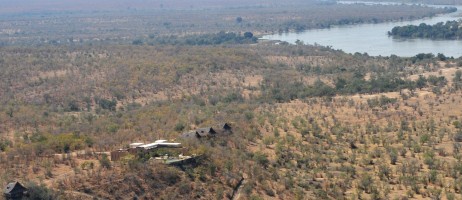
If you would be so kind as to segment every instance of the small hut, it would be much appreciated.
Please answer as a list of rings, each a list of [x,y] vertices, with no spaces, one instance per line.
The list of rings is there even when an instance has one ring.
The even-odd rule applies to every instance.
[[[25,195],[27,194],[27,187],[26,189],[23,185],[16,181],[17,182],[12,182],[7,184],[4,191],[4,195],[6,199],[20,199]]]
[[[218,124],[215,129],[216,132],[222,134],[231,134],[232,132],[232,126],[231,128],[230,124],[226,123],[221,123],[223,124]]]
[[[201,128],[196,130],[196,135],[198,138],[207,137],[211,137],[215,136],[216,132],[212,127],[209,127],[205,128]]]

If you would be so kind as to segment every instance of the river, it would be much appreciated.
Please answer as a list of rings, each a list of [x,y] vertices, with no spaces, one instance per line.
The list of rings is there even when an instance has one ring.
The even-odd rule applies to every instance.
[[[399,56],[409,57],[421,53],[431,53],[435,54],[442,53],[447,56],[459,57],[462,56],[462,40],[442,40],[420,39],[397,39],[388,36],[387,32],[396,26],[402,26],[411,24],[415,25],[419,25],[420,23],[433,24],[440,22],[445,22],[449,20],[456,20],[461,19],[462,10],[462,6],[452,6],[457,7],[458,11],[454,13],[439,15],[431,18],[427,18],[411,21],[387,22],[388,23],[367,24],[335,26],[327,29],[313,29],[298,33],[291,32],[287,33],[268,35],[262,37],[261,39],[268,40],[278,40],[293,43],[297,40],[303,41],[306,44],[317,44],[325,46],[330,46],[334,49],[340,49],[347,53],[366,53],[373,56],[389,56],[393,54]],[[445,7],[443,6],[434,6],[437,7]]]

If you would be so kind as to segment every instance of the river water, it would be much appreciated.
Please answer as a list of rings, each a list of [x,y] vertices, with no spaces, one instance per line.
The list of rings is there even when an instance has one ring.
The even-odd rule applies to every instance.
[[[263,36],[261,39],[270,40],[278,40],[293,43],[297,40],[303,41],[306,44],[317,44],[325,46],[330,46],[334,49],[340,49],[347,53],[366,53],[373,56],[388,56],[393,55],[409,57],[421,53],[434,53],[432,54],[442,53],[447,56],[451,56],[458,57],[462,56],[462,40],[442,40],[420,39],[395,39],[387,34],[394,26],[402,26],[411,24],[415,25],[419,25],[420,23],[433,24],[440,22],[445,22],[449,20],[456,20],[461,19],[462,10],[462,6],[455,6],[458,10],[457,12],[438,16],[411,21],[390,22],[384,23],[336,26],[326,29],[313,29],[298,33],[293,32]]]

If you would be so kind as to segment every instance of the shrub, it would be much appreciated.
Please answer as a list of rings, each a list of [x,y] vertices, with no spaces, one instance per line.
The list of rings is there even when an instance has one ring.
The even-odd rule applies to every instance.
[[[111,163],[106,154],[103,154],[101,159],[99,160],[101,167],[109,169],[111,168]]]
[[[191,186],[189,185],[191,184],[185,183],[181,183],[178,188],[178,190],[179,194],[184,195],[190,193],[192,190]]]
[[[455,142],[462,142],[462,132],[459,131],[459,132],[455,134],[454,139]]]
[[[23,199],[40,200],[48,200],[57,199],[57,195],[51,190],[47,188],[47,187],[43,185],[39,185],[34,182],[30,182],[24,185],[26,186],[24,187],[28,188],[28,194],[25,198],[24,196]]]
[[[266,168],[268,166],[269,162],[269,161],[266,154],[265,154],[261,152],[256,152],[253,157],[256,162]]]
[[[174,130],[178,132],[183,131],[185,127],[184,123],[182,122],[178,122],[175,126]]]
[[[158,177],[168,185],[171,186],[177,183],[181,180],[181,178],[176,170],[170,169],[165,169],[167,170],[162,170],[160,173],[160,177]]]
[[[116,107],[117,103],[115,99],[111,100],[104,99],[100,99],[97,101],[99,106],[103,109],[114,111],[116,110]]]
[[[368,174],[363,175],[360,179],[358,184],[358,188],[365,191],[366,193],[370,193],[371,191],[372,186],[373,182],[373,181],[372,177]]]

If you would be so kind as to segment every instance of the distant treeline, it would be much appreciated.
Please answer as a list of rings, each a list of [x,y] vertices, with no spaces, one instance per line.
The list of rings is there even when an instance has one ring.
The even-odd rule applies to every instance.
[[[429,25],[422,23],[416,27],[416,25],[398,26],[395,27],[387,33],[391,36],[403,37],[408,38],[419,38],[442,39],[448,39],[453,40],[462,38],[462,32],[461,21],[447,21],[446,23],[440,22],[434,25]]]
[[[424,4],[441,5],[459,5],[462,3],[456,0],[388,0],[386,2],[390,2],[405,3]],[[384,2],[383,0],[364,0],[364,2]]]
[[[229,2],[222,0],[217,1],[207,0],[207,4],[200,0],[182,4],[177,2],[186,2],[186,0],[173,0],[160,3],[156,6],[147,6],[143,9],[136,9],[136,6],[118,11],[109,11],[91,12],[84,9],[77,9],[82,11],[63,12],[55,11],[44,14],[37,12],[18,14],[6,14],[11,4],[0,7],[0,17],[2,21],[2,27],[0,31],[0,46],[13,45],[54,45],[109,44],[113,45],[122,44],[128,44],[139,38],[135,43],[144,42],[151,42],[142,38],[153,34],[157,37],[167,37],[174,35],[180,38],[186,35],[199,34],[214,34],[222,31],[238,33],[251,32],[258,35],[303,31],[309,29],[326,28],[338,25],[368,23],[376,23],[407,20],[413,20],[450,12],[446,9],[412,5],[392,5],[334,4],[333,1],[300,0],[278,1],[274,0],[248,1],[242,4],[240,0]],[[19,9],[23,9],[33,6],[21,1],[15,4],[25,4]],[[98,7],[112,6],[100,2],[93,10],[98,10]],[[172,39],[164,38],[166,43],[172,43]],[[73,10],[71,1],[67,9]],[[146,1],[146,5],[151,5],[156,3]],[[130,4],[140,4],[140,2],[126,2]],[[47,6],[59,9],[56,6]],[[61,4],[53,1],[54,4]]]
[[[285,102],[296,99],[301,99],[309,97],[331,97],[336,95],[353,94],[373,94],[397,91],[404,89],[414,90],[418,88],[420,89],[430,85],[440,87],[447,84],[445,77],[429,76],[428,78],[421,76],[416,80],[402,79],[404,78],[397,77],[391,74],[387,74],[376,77],[371,77],[367,80],[364,75],[360,73],[355,73],[353,77],[339,77],[334,81],[334,87],[318,79],[313,85],[307,85],[301,82],[296,81],[291,83],[284,84],[276,81],[266,80],[267,85],[262,86],[262,91],[264,91],[263,99],[272,99],[278,102]]]
[[[167,45],[207,45],[230,44],[247,44],[256,43],[258,38],[254,37],[253,33],[249,32],[242,33],[226,32],[222,31],[218,33],[195,35],[191,35],[180,37],[182,36],[162,36],[158,37],[155,35],[150,35],[149,38],[141,39],[137,39],[132,42],[132,44],[137,45],[147,44],[150,45],[160,45],[158,44]]]

